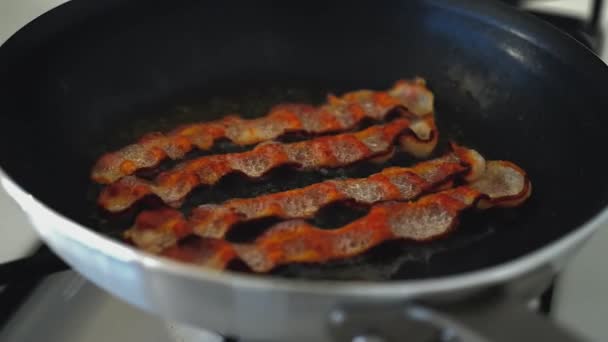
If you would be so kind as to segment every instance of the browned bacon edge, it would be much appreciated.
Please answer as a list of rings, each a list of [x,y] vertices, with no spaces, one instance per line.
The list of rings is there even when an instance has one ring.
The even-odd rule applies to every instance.
[[[397,139],[401,148],[411,153],[422,150],[432,150],[436,145],[438,136],[431,115],[419,120],[413,128],[410,120],[406,118],[397,119],[386,124],[373,126],[361,131],[330,136],[325,136],[305,141],[288,144],[270,142],[258,145],[252,150],[240,153],[224,154],[206,156],[185,162],[168,171],[159,174],[152,182],[133,176],[127,176],[103,189],[98,199],[98,205],[111,212],[118,212],[126,209],[145,196],[153,194],[169,205],[180,206],[184,198],[198,185],[213,185],[228,173],[239,172],[251,178],[257,178],[274,168],[284,165],[293,165],[303,169],[312,169],[341,167],[364,160],[391,154],[394,149],[394,143]],[[412,129],[425,133],[429,139],[423,142],[412,136]]]
[[[111,183],[142,168],[154,167],[165,158],[180,159],[195,147],[202,150],[209,150],[219,138],[226,138],[239,145],[249,145],[271,140],[290,132],[301,132],[311,134],[318,134],[348,130],[353,128],[365,118],[381,120],[396,108],[407,109],[415,118],[433,114],[433,94],[426,88],[424,79],[419,78],[412,81],[397,81],[393,88],[385,92],[362,90],[348,93],[340,97],[328,96],[328,104],[316,108],[308,105],[290,104],[276,106],[264,117],[246,120],[234,115],[228,116],[216,121],[191,124],[182,126],[166,134],[157,132],[146,135],[138,142],[102,156],[93,167],[91,177],[95,182],[107,184]],[[424,136],[418,135],[418,139],[425,140]]]
[[[230,200],[221,204],[206,204],[194,209],[189,218],[185,219],[180,211],[169,208],[145,211],[138,215],[133,227],[125,232],[125,238],[133,243],[139,248],[153,252],[157,252],[175,243],[180,239],[192,233],[202,237],[221,238],[236,224],[267,217],[276,217],[284,219],[307,218],[314,216],[322,207],[340,201],[352,200],[358,203],[369,205],[383,201],[400,200],[410,200],[423,194],[435,191],[445,182],[461,176],[471,180],[476,179],[485,170],[485,160],[475,151],[452,144],[453,151],[439,158],[419,163],[410,168],[396,167],[389,168],[365,178],[338,180],[329,180],[302,188],[250,198]]]
[[[160,254],[173,259],[217,269],[224,269],[233,260],[240,259],[255,272],[267,272],[279,265],[290,263],[317,263],[356,256],[385,241],[399,239],[426,241],[439,238],[454,230],[457,224],[459,214],[467,208],[512,207],[522,203],[531,195],[531,186],[524,171],[512,163],[504,161],[489,161],[487,165],[486,171],[480,179],[469,184],[426,196],[415,202],[390,202],[374,205],[368,215],[340,228],[333,230],[325,230],[317,228],[302,220],[293,220],[280,223],[268,230],[251,243],[245,244],[233,244],[224,240],[207,238],[187,239],[182,243],[175,245],[164,250]]]

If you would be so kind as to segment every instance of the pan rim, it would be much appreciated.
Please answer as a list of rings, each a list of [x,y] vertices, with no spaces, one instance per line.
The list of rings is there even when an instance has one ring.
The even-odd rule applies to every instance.
[[[31,221],[34,216],[45,221],[49,225],[60,227],[63,237],[91,246],[114,259],[127,261],[133,266],[139,266],[151,272],[157,272],[172,276],[184,277],[193,280],[214,283],[218,285],[254,290],[260,289],[312,295],[328,295],[371,298],[376,299],[403,298],[444,293],[485,287],[504,282],[526,274],[564,254],[589,237],[595,230],[608,221],[608,207],[606,207],[585,223],[566,235],[539,249],[501,264],[469,272],[427,279],[399,280],[383,282],[292,279],[216,271],[182,263],[148,253],[114,240],[90,229],[66,217],[38,200],[19,185],[0,167],[0,184],[28,217],[32,226],[39,234],[44,235],[43,228]]]

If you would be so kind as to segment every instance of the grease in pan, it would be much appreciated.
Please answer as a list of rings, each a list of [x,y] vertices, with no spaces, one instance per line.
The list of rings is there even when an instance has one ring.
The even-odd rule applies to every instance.
[[[361,131],[321,137],[289,144],[270,142],[258,145],[252,150],[240,153],[225,154],[205,156],[185,162],[168,171],[159,174],[152,182],[135,176],[127,176],[107,186],[102,192],[98,200],[99,205],[108,211],[115,212],[125,210],[142,198],[152,194],[158,196],[163,202],[178,207],[185,197],[196,187],[202,184],[213,185],[229,173],[240,172],[252,178],[258,178],[274,168],[284,165],[295,165],[302,169],[336,168],[391,153],[395,141],[399,140],[401,147],[405,150],[432,150],[437,141],[437,134],[433,134],[434,121],[429,117],[423,121],[400,118],[383,125],[372,126]],[[412,140],[411,129],[412,122],[418,123],[423,122],[425,125],[417,125],[419,130],[424,126],[424,131],[429,134],[429,140],[419,144],[418,138],[413,138],[415,144],[409,144]]]
[[[365,178],[328,180],[301,188],[249,198],[233,199],[221,204],[204,204],[194,209],[187,219],[179,210],[166,207],[142,212],[124,236],[139,248],[178,260],[223,270],[233,261],[241,260],[254,272],[265,273],[280,265],[292,263],[317,263],[353,257],[389,240],[411,240],[421,242],[437,239],[454,230],[462,211],[473,208],[507,207],[521,205],[531,194],[531,185],[524,171],[514,164],[506,161],[488,162],[476,151],[453,144],[451,151],[443,156],[408,167],[391,167]],[[193,189],[201,185],[213,185],[230,173],[239,172],[250,178],[258,178],[285,164],[299,170],[319,170],[325,168],[340,168],[367,160],[382,164],[393,155],[397,146],[407,153],[419,158],[429,156],[439,140],[434,117],[433,96],[421,78],[413,81],[399,81],[388,92],[356,91],[340,97],[329,96],[327,105],[316,108],[305,105],[281,105],[274,107],[267,116],[251,120],[229,117],[213,122],[183,126],[166,135],[154,133],[135,144],[102,156],[93,169],[92,177],[95,181],[108,184],[98,198],[99,205],[110,213],[125,210],[144,197],[154,195],[170,206],[179,207]],[[130,175],[141,168],[155,166],[164,158],[180,159],[193,148],[210,149],[216,140],[226,138],[239,145],[259,144],[246,152],[210,155],[185,161],[149,180]],[[313,218],[322,208],[337,202],[353,202],[371,208],[367,215],[333,230],[321,229],[301,219]],[[250,243],[234,243],[224,239],[234,225],[270,217],[284,221],[272,226]],[[307,133],[310,139],[293,143],[282,143],[271,140],[289,132]],[[390,113],[400,114],[391,120],[356,132],[351,132],[363,119],[386,120]]]
[[[90,177],[97,182],[107,184],[129,175],[142,168],[154,167],[165,158],[180,159],[195,147],[202,150],[209,150],[218,139],[226,138],[238,145],[250,145],[275,139],[286,133],[293,132],[301,132],[311,134],[318,134],[343,131],[353,128],[365,118],[381,120],[396,109],[404,109],[414,117],[433,116],[433,94],[426,88],[424,79],[419,78],[412,81],[399,80],[392,88],[385,92],[361,90],[348,93],[340,97],[328,96],[328,104],[316,108],[308,105],[280,105],[275,107],[264,117],[251,120],[245,120],[233,115],[228,116],[216,121],[184,125],[166,134],[157,132],[146,135],[138,142],[102,156],[93,167]],[[415,131],[421,140],[427,140],[427,133]],[[421,151],[419,156],[426,156],[425,152]]]
[[[447,234],[456,228],[459,215],[463,210],[474,207],[485,209],[495,206],[502,207],[516,206],[524,202],[531,194],[531,186],[524,171],[514,164],[504,161],[489,161],[487,165],[487,169],[480,179],[469,184],[425,196],[414,202],[391,202],[374,205],[368,215],[340,228],[332,230],[319,229],[302,220],[293,220],[282,222],[271,228],[250,244],[233,244],[224,240],[205,238],[190,240],[168,248],[160,254],[174,259],[217,269],[223,269],[233,260],[242,260],[253,272],[267,272],[279,265],[290,263],[316,263],[356,256],[381,243],[389,240],[402,239],[422,242],[439,238]]]
[[[236,224],[267,217],[276,217],[284,219],[309,218],[315,215],[321,208],[335,202],[348,200],[367,205],[390,200],[411,200],[425,193],[435,191],[446,182],[459,178],[475,179],[485,169],[485,160],[476,151],[453,145],[453,151],[439,158],[419,163],[410,168],[397,167],[389,168],[365,178],[356,179],[330,180],[302,188],[250,198],[234,199],[218,205],[210,204],[202,205],[194,209],[187,221],[180,211],[169,208],[145,211],[138,216],[134,226],[126,232],[125,236],[140,248],[154,252],[173,244],[181,238],[193,233],[202,237],[224,238],[226,233]]]

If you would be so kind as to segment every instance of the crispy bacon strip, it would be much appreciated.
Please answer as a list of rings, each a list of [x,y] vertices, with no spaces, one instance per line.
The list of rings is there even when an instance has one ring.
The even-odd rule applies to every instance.
[[[312,217],[324,206],[339,201],[351,200],[366,205],[393,200],[410,200],[428,192],[435,191],[440,185],[461,175],[470,180],[477,178],[485,168],[485,160],[476,151],[452,145],[453,151],[439,158],[420,163],[410,168],[395,167],[386,169],[367,178],[325,181],[302,188],[250,198],[230,200],[220,205],[207,204],[194,209],[190,217],[186,220],[180,211],[169,208],[145,211],[138,215],[134,226],[125,232],[125,237],[141,249],[156,252],[176,243],[180,239],[192,233],[202,237],[221,238],[236,224],[266,217],[277,217],[285,219],[304,218]]]
[[[155,166],[165,158],[180,159],[195,147],[202,150],[209,150],[219,138],[226,138],[239,145],[249,145],[272,140],[289,132],[302,132],[310,134],[318,134],[348,130],[353,128],[365,118],[381,120],[396,108],[405,108],[417,118],[433,114],[433,94],[426,88],[424,79],[416,79],[412,81],[398,81],[392,88],[385,92],[362,90],[348,93],[339,98],[334,96],[328,96],[328,104],[317,108],[306,105],[281,105],[274,108],[265,117],[249,120],[243,119],[237,116],[228,116],[216,121],[185,125],[165,134],[157,132],[146,135],[138,142],[102,156],[93,167],[91,177],[95,182],[107,184],[111,183],[140,169]],[[425,140],[424,136],[418,135],[419,139]]]
[[[163,251],[162,255],[178,260],[218,269],[223,269],[233,260],[240,259],[256,272],[267,272],[279,265],[296,262],[303,263],[316,263],[356,256],[385,241],[399,239],[426,241],[439,238],[454,230],[457,224],[459,214],[467,208],[512,207],[522,203],[531,195],[531,185],[523,170],[510,162],[500,161],[492,161],[487,163],[487,170],[481,178],[473,183],[426,196],[415,202],[391,202],[375,205],[366,216],[338,229],[332,230],[319,229],[302,220],[293,220],[280,223],[264,233],[251,244],[233,244],[223,240],[204,238],[175,245]]]
[[[178,207],[190,191],[201,184],[208,185],[214,184],[227,174],[234,172],[240,172],[252,178],[260,177],[270,170],[282,165],[295,165],[303,169],[312,169],[341,167],[360,161],[388,154],[393,150],[396,139],[405,150],[418,149],[417,145],[409,145],[411,141],[411,121],[403,117],[383,125],[372,126],[362,131],[331,136],[320,137],[310,140],[288,144],[274,142],[258,145],[252,150],[240,153],[225,154],[206,156],[182,163],[173,169],[158,175],[155,180],[149,181],[133,176],[127,176],[103,189],[98,200],[100,206],[111,212],[118,212],[128,208],[142,197],[153,194],[159,197],[163,202]],[[436,131],[423,145],[435,146],[437,141]],[[432,117],[428,117],[428,121],[423,121],[425,129],[431,130],[434,125]],[[415,129],[424,130],[421,125]]]

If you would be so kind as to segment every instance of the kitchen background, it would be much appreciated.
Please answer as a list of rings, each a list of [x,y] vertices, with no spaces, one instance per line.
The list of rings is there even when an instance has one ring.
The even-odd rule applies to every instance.
[[[220,337],[162,321],[139,311],[111,297],[72,272],[68,271],[50,277],[39,286],[11,317],[0,333],[0,341],[79,341],[86,342],[114,340],[119,341],[185,341],[194,337],[198,340],[221,341]],[[605,266],[608,255],[608,227],[604,227],[594,235],[569,264],[565,272],[559,277],[553,300],[552,315],[562,323],[576,330],[589,339],[599,341],[608,341],[608,297],[606,293],[608,286],[608,273]],[[35,233],[29,226],[24,216],[8,196],[0,189],[0,262],[10,261],[31,253],[41,244]],[[66,1],[64,0],[0,0],[0,45],[21,27],[42,13]],[[588,18],[592,10],[592,0],[545,0],[524,2],[524,8],[537,10],[546,13],[558,13],[580,18]],[[599,53],[604,60],[608,62],[608,44],[604,43]],[[601,16],[600,28],[608,28],[608,14]]]

